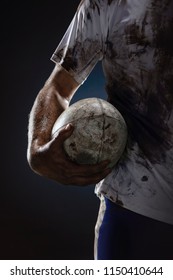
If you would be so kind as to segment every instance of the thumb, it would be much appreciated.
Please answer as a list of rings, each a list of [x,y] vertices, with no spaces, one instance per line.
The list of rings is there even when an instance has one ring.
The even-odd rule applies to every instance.
[[[58,133],[55,138],[56,138],[60,139],[58,140],[63,142],[69,137],[70,137],[73,132],[74,128],[74,126],[70,123],[65,126],[59,129]]]

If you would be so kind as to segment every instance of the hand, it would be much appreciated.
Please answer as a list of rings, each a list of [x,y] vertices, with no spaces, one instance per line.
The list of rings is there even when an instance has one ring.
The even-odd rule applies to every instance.
[[[36,154],[36,159],[37,172],[41,175],[45,176],[58,182],[65,185],[72,185],[83,186],[91,184],[96,184],[108,175],[111,171],[111,169],[107,167],[109,163],[107,160],[101,163],[92,165],[80,165],[73,162],[69,160],[64,151],[63,143],[73,132],[73,127],[70,123],[66,127],[61,129],[55,137],[49,142],[43,146],[39,147],[39,148]]]

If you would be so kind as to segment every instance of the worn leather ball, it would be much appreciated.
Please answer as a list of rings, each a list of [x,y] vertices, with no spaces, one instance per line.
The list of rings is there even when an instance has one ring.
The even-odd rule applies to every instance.
[[[110,167],[113,167],[118,161],[122,155],[126,145],[127,137],[127,127],[124,119],[118,110],[112,105],[108,102],[102,99],[92,97],[94,98],[90,98],[82,99],[71,105],[62,113],[56,121],[53,127],[52,132],[52,137],[57,134],[59,129],[65,126],[69,123],[72,123],[74,126],[74,130],[72,134],[69,138],[64,141],[64,149],[69,158],[73,161],[79,164],[95,164],[100,162],[104,160],[110,160]]]

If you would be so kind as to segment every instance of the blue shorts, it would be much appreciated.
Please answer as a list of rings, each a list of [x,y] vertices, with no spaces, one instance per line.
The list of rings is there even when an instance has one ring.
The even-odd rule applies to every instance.
[[[95,230],[95,259],[102,260],[112,260],[120,259],[133,260],[138,259],[145,260],[152,259],[156,260],[173,259],[173,226],[159,221],[154,220],[128,210],[122,207],[117,205],[109,200],[105,198],[100,209],[98,218]]]

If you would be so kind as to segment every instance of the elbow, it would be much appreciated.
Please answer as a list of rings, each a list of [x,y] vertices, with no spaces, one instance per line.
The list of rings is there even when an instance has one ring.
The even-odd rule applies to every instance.
[[[37,153],[32,151],[32,149],[28,147],[27,152],[27,161],[29,166],[31,170],[38,174],[40,174],[40,163]]]

